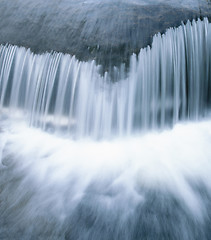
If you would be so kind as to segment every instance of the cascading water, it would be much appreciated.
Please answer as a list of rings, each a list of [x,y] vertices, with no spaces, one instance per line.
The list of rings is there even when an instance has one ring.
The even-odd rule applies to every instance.
[[[94,137],[108,137],[112,135],[129,135],[133,132],[172,125],[180,120],[191,119],[198,119],[206,115],[210,107],[211,100],[209,96],[211,75],[209,70],[211,65],[210,57],[211,47],[209,39],[211,35],[211,27],[206,18],[204,21],[190,22],[176,29],[170,29],[162,37],[159,33],[153,40],[152,46],[141,50],[138,56],[133,55],[130,60],[130,66],[127,74],[124,64],[120,69],[115,68],[112,81],[106,72],[102,77],[99,73],[100,67],[93,62],[80,62],[73,57],[59,53],[48,53],[41,55],[35,55],[28,50],[14,46],[1,46],[0,53],[0,64],[1,68],[0,79],[0,105],[2,110],[5,108],[14,114],[16,110],[21,110],[27,118],[31,125],[45,129],[65,130],[75,137],[89,136]]]
[[[205,19],[182,24],[179,28],[167,30],[164,35],[159,34],[154,37],[152,46],[141,50],[138,56],[131,56],[129,66],[114,67],[111,73],[102,74],[101,67],[94,62],[80,62],[74,57],[55,52],[37,55],[22,47],[8,45],[0,47],[0,109],[1,113],[0,124],[0,240],[26,240],[30,239],[51,240],[160,240],[168,239],[177,240],[211,240],[211,213],[210,209],[211,197],[211,146],[211,122],[209,118],[211,103],[211,24]],[[59,133],[60,135],[49,134],[43,130]],[[165,129],[175,124],[174,128],[170,130]],[[161,128],[162,132],[154,131]],[[146,133],[139,135],[141,131]],[[67,135],[71,137],[62,138]]]

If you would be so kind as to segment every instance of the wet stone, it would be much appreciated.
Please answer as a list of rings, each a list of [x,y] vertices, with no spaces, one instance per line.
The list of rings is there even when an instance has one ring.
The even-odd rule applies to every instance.
[[[164,33],[167,28],[179,26],[181,22],[194,19],[205,16],[211,16],[210,3],[204,0],[191,2],[187,0],[177,4],[172,1],[149,1],[148,3],[142,0],[132,1],[69,1],[64,0],[60,1],[44,1],[39,0],[35,2],[31,0],[19,1],[12,2],[7,0],[0,1],[0,14],[1,18],[0,25],[0,43],[4,44],[8,43],[20,46],[28,47],[37,53],[56,51],[67,53],[74,55],[81,60],[95,59],[100,64],[104,65],[104,70],[108,70],[109,66],[118,65],[122,62],[128,63],[129,58],[132,53],[138,53],[141,48],[151,44],[153,35],[159,32]]]

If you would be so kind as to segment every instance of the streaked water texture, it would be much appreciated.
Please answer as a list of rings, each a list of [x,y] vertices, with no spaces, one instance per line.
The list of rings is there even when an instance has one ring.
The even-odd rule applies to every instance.
[[[101,68],[95,61],[86,62],[78,61],[76,57],[55,52],[38,55],[23,47],[8,45],[0,45],[0,223],[0,239],[5,240],[136,240],[209,240],[211,235],[211,126],[210,115],[211,97],[210,93],[211,85],[211,24],[205,19],[186,23],[175,29],[168,29],[164,35],[159,34],[154,36],[152,46],[140,50],[140,54],[131,56],[129,66],[121,65],[104,74]]]
[[[33,54],[30,50],[9,45],[1,46],[0,51],[0,106],[2,111],[8,111],[13,117],[18,110],[26,118],[29,124],[50,131],[62,131],[69,132],[70,136],[79,138],[85,136],[90,136],[95,138],[127,135],[144,130],[170,126],[181,120],[189,119],[196,120],[206,115],[210,107],[210,90],[211,44],[209,40],[211,35],[211,26],[206,19],[191,22],[174,29],[168,29],[164,36],[159,34],[154,37],[152,46],[141,50],[138,56],[134,55],[131,57],[129,70],[123,65],[119,68],[114,68],[112,74],[106,73],[102,76],[99,72],[100,68],[94,62],[80,62],[74,57],[55,52],[38,55]]]

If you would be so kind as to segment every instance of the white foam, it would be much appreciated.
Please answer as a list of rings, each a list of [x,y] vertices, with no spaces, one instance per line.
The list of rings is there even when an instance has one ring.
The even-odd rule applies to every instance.
[[[84,193],[92,182],[99,186],[99,193],[105,190],[100,188],[103,183],[109,182],[109,189],[115,193],[113,198],[104,197],[100,200],[109,206],[114,204],[119,207],[122,207],[129,204],[131,208],[124,211],[128,211],[144,200],[144,192],[137,189],[158,189],[172,193],[179,199],[184,202],[184,205],[194,214],[201,217],[204,213],[203,205],[200,196],[194,191],[193,184],[202,183],[209,188],[211,187],[211,178],[210,174],[211,170],[211,121],[204,121],[206,122],[183,124],[178,125],[172,130],[165,131],[160,133],[156,132],[134,137],[115,139],[111,141],[93,141],[88,139],[84,140],[76,141],[61,138],[48,134],[36,129],[32,129],[22,125],[15,124],[16,126],[1,134],[1,139],[7,139],[7,143],[2,155],[10,153],[18,163],[16,167],[19,172],[23,170],[23,179],[28,179],[38,186],[38,192],[34,195],[42,198],[46,197],[50,201],[63,203],[65,193],[71,190],[71,195],[66,196],[73,206],[79,202]]]

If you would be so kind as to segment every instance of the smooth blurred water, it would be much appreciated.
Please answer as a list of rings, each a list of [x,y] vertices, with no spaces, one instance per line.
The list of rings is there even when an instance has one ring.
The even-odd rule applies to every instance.
[[[165,35],[158,34],[154,37],[152,46],[141,50],[139,54],[131,56],[129,68],[123,64],[119,67],[114,67],[111,72],[102,73],[101,68],[95,61],[83,62],[69,55],[54,52],[38,55],[25,48],[9,45],[0,45],[0,108],[1,112],[0,125],[0,239],[5,240],[47,240],[144,240],[184,239],[191,240],[209,240],[211,235],[211,154],[210,89],[211,47],[210,42],[211,24],[205,19],[182,24],[179,28],[167,30]]]
[[[18,113],[32,125],[48,131],[68,134],[74,138],[90,137],[95,138],[105,138],[128,135],[147,130],[169,127],[182,120],[198,120],[204,117],[209,113],[211,104],[210,94],[211,78],[210,72],[211,62],[211,44],[209,40],[211,35],[211,25],[204,19],[187,23],[175,29],[170,29],[163,35],[159,34],[154,37],[152,46],[141,50],[138,56],[131,55],[129,70],[122,64],[120,68],[114,67],[111,74],[107,72],[103,75],[100,74],[100,66],[96,65],[95,61],[89,62],[80,62],[74,57],[55,52],[38,55],[34,54],[29,50],[15,46],[8,45],[0,47],[0,103],[1,111],[13,117]]]
[[[210,192],[211,182],[210,176],[211,166],[211,146],[211,121],[207,121],[198,123],[189,123],[177,125],[173,130],[160,133],[156,132],[139,136],[120,138],[110,141],[93,141],[86,139],[78,141],[59,138],[36,129],[29,128],[21,122],[2,122],[1,144],[0,149],[1,156],[0,175],[1,200],[0,215],[0,239],[126,239],[209,239],[211,218],[210,206],[211,198]]]

